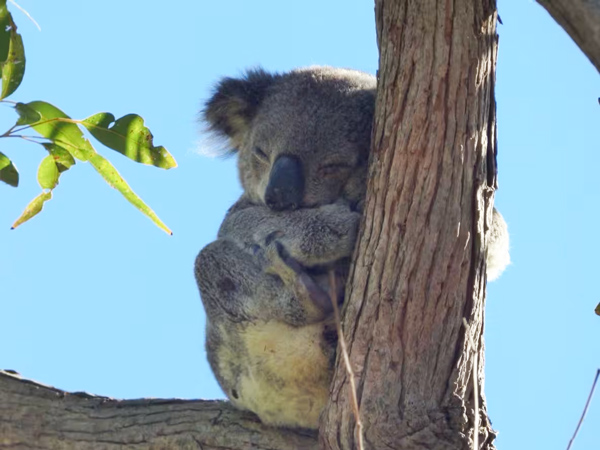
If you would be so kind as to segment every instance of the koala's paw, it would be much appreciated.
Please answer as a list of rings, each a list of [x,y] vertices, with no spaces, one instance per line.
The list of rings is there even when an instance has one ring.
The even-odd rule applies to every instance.
[[[343,258],[347,258],[351,256],[357,239],[361,216],[358,212],[351,211],[348,206],[341,204],[333,204],[320,207],[317,220],[309,224],[298,247],[290,246],[291,254],[308,266],[330,264]]]
[[[328,292],[320,286],[314,278],[309,274],[304,266],[290,255],[284,247],[275,237],[271,238],[267,237],[268,244],[266,250],[266,254],[270,264],[268,271],[279,276],[285,284],[292,287],[301,302],[308,304],[308,310],[306,311],[310,316],[325,314],[329,314],[332,310],[332,303]]]
[[[267,271],[277,275],[281,278],[284,283],[289,285],[294,283],[299,273],[304,272],[301,264],[292,258],[289,257],[289,254],[282,244],[278,239],[280,237],[280,232],[273,232],[266,237],[264,244],[264,253],[267,259],[268,263]]]

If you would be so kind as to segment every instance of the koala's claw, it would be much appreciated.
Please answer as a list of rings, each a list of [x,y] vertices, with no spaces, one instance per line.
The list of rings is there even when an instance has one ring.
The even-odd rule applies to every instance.
[[[311,275],[307,273],[304,267],[290,255],[283,245],[278,241],[274,241],[273,244],[280,259],[287,267],[293,271],[296,276],[295,279],[299,286],[307,295],[316,307],[324,313],[330,313],[333,309],[332,300],[329,295],[328,292],[318,285]]]
[[[306,290],[310,298],[315,305],[323,312],[327,314],[333,311],[333,307],[332,300],[328,293],[317,284],[311,276],[306,273],[304,273],[299,276],[299,281]]]
[[[268,246],[272,244],[274,240],[283,236],[283,234],[282,232],[278,230],[279,231],[274,231],[268,234],[265,238],[265,246]]]
[[[296,260],[290,256],[288,252],[284,247],[279,241],[275,241],[274,244],[278,255],[285,264],[294,271],[297,275],[301,275],[304,271],[302,265]],[[271,235],[267,236],[267,240],[268,240]]]

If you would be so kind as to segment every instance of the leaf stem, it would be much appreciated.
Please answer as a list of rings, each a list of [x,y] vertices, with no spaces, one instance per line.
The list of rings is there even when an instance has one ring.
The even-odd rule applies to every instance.
[[[14,130],[14,131],[19,132],[32,127],[49,123],[57,121],[57,122],[61,122],[77,124],[79,123],[79,121],[68,118],[53,118],[51,119],[44,120],[36,122],[35,122],[31,124],[24,125],[20,128]],[[15,127],[13,128],[16,128],[16,124]]]
[[[0,135],[0,138],[18,138],[39,144],[43,143],[38,141],[39,140],[47,140],[47,139],[41,136],[29,136],[25,135],[7,134],[2,134],[4,135]]]

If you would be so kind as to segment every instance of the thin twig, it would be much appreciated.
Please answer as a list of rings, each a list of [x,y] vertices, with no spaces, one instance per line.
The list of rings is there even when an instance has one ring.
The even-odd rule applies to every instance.
[[[41,136],[33,136],[21,135],[9,134],[7,135],[0,135],[0,138],[18,138],[22,139],[36,143],[42,143],[37,140],[46,140],[48,139]]]
[[[463,323],[466,329],[466,335],[470,346],[473,350],[473,374],[474,406],[474,423],[473,446],[473,450],[479,450],[479,401],[478,378],[478,352],[471,335],[471,328],[465,318],[463,318]]]
[[[26,10],[19,5],[13,0],[9,0],[9,1],[31,20],[38,29],[40,31],[41,31],[41,27],[40,26]]]
[[[362,421],[361,423],[354,373],[350,361],[344,336],[342,331],[341,320],[339,310],[337,303],[337,290],[334,270],[329,270],[330,290],[330,298],[333,306],[334,318],[336,325],[339,342],[345,366],[350,382],[350,387],[352,404],[356,425],[355,430],[357,437],[359,450],[364,450],[363,436]]]
[[[1,135],[0,136],[1,137],[9,137],[9,135],[13,132],[17,125],[13,125],[11,128]]]
[[[576,437],[585,417],[592,398],[595,390],[596,384],[600,376],[600,369],[598,369],[595,376],[590,393],[587,400],[582,414],[574,433],[568,445],[567,450],[570,450],[572,444]]]

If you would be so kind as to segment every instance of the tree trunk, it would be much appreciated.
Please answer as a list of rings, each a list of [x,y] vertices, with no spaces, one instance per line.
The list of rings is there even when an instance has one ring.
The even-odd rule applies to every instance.
[[[485,290],[484,238],[491,219],[493,190],[495,183],[495,113],[494,84],[497,47],[495,0],[457,0],[453,2],[376,0],[376,21],[380,59],[377,102],[365,213],[346,297],[343,325],[348,342],[350,362],[355,372],[365,449],[472,449],[475,401],[479,407],[479,448],[492,450],[494,434],[489,423],[482,394],[474,397],[473,376],[475,372],[480,393],[483,387],[483,305]],[[322,420],[320,443],[327,449],[357,449],[357,435],[347,373],[339,357],[329,404]],[[474,367],[475,353],[480,357],[478,367]],[[469,337],[477,348],[469,346]]]
[[[571,37],[600,73],[600,0],[537,0],[539,4],[543,6],[553,18]]]
[[[239,449],[292,450],[299,449],[314,450],[318,449],[316,433],[285,430],[263,426],[253,414],[238,411],[227,402],[219,401],[143,399],[122,401],[81,393],[68,393],[32,382],[0,370],[0,449],[74,449],[79,450],[98,449],[107,450],[127,448],[146,449],[189,449],[216,450]]]

